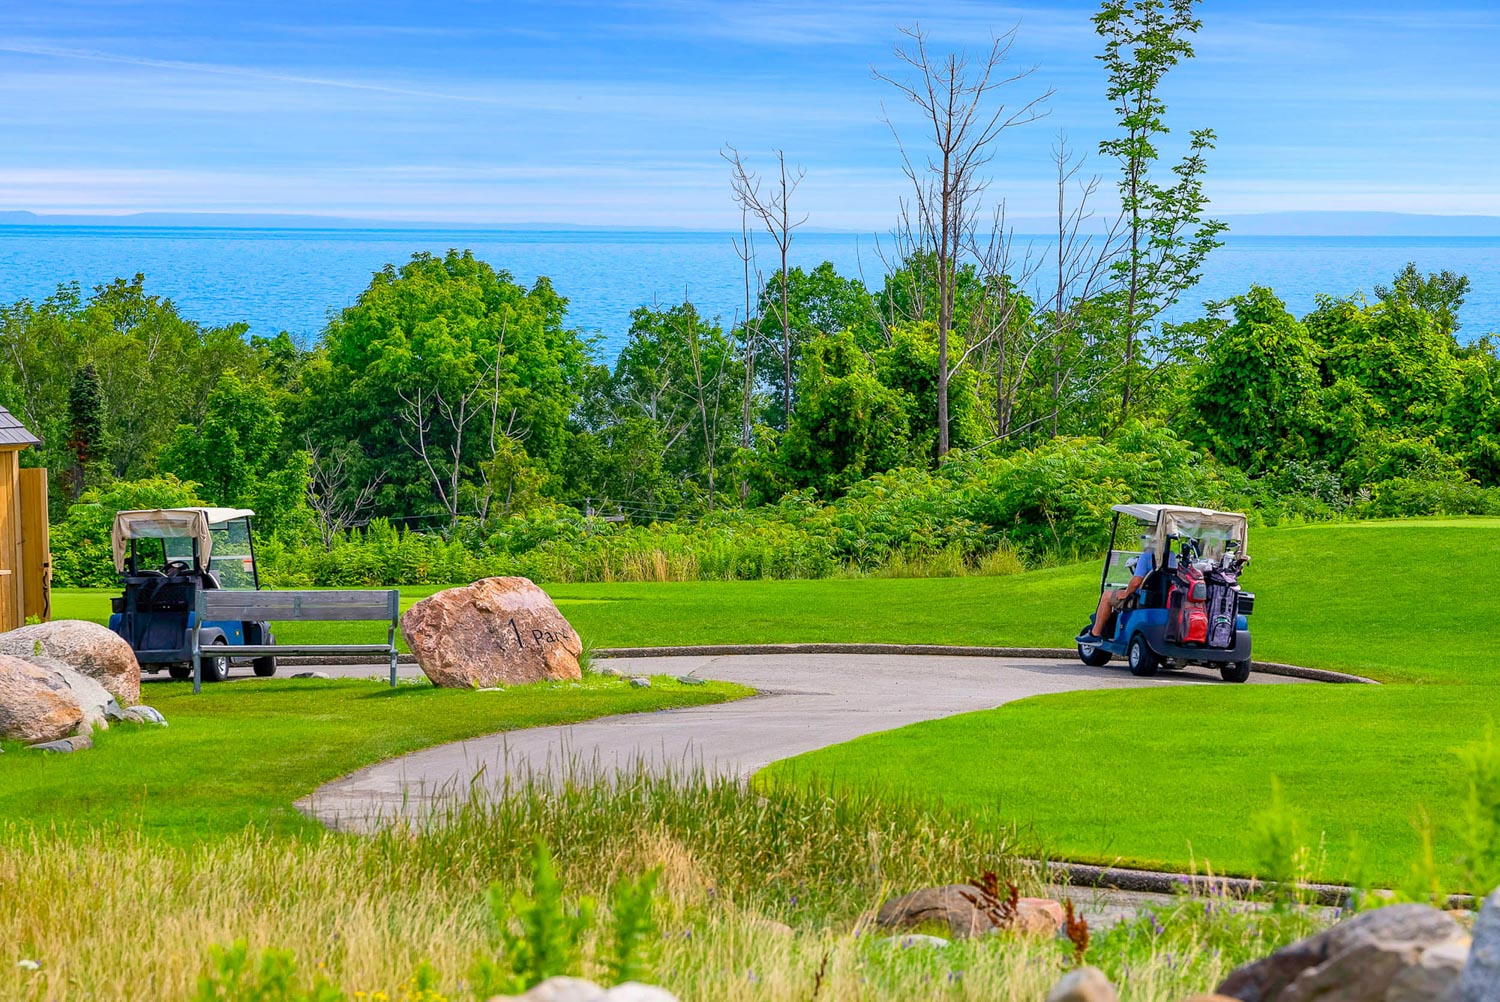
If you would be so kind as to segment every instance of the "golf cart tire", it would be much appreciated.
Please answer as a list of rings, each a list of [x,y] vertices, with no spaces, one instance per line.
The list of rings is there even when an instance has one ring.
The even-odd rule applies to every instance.
[[[1138,677],[1149,677],[1155,675],[1160,665],[1161,659],[1151,648],[1143,634],[1137,633],[1132,636],[1127,652],[1127,663],[1132,674]]]
[[[1251,672],[1251,660],[1225,663],[1220,668],[1221,676],[1225,682],[1236,683],[1243,683],[1247,681]]]
[[[201,676],[203,682],[220,682],[225,681],[229,678],[230,670],[230,659],[226,645],[221,639],[204,650],[201,660]],[[219,651],[225,652],[220,655]]]
[[[277,668],[276,656],[266,656],[253,659],[251,663],[255,677],[271,677],[275,675]],[[273,645],[275,641],[274,635],[265,632],[259,641],[267,645]]]
[[[169,665],[167,669],[170,676],[173,680],[182,681],[190,681],[192,678],[192,667],[191,663],[175,663]]]
[[[1078,654],[1080,661],[1084,664],[1091,667],[1103,667],[1111,661],[1112,657],[1110,652],[1098,646],[1091,646],[1078,645]]]

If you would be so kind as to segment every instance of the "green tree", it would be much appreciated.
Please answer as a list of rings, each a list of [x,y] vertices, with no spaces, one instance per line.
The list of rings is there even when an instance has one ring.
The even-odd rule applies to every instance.
[[[1408,303],[1432,317],[1441,331],[1451,337],[1455,335],[1460,326],[1458,313],[1470,288],[1468,277],[1448,270],[1424,275],[1418,270],[1414,262],[1407,262],[1389,286],[1378,284],[1374,287],[1376,296],[1380,301]]]
[[[283,450],[282,420],[262,379],[244,379],[234,372],[226,372],[208,397],[206,414],[198,425],[179,425],[171,442],[162,451],[159,462],[163,471],[199,485],[197,490],[218,506],[250,508],[257,513],[257,524],[267,533],[300,529],[307,521],[306,497],[309,474],[309,456],[304,452]]]
[[[103,450],[103,413],[101,392],[97,372],[90,362],[77,369],[69,394],[69,430],[68,447],[72,461],[70,475],[72,486],[72,500],[76,502],[81,495],[98,456]]]
[[[891,469],[913,460],[908,414],[909,396],[882,383],[869,360],[856,344],[852,333],[846,331],[831,337],[817,337],[805,345],[799,381],[800,391],[787,432],[780,439],[776,465],[784,482],[795,488],[810,487],[824,497],[833,497],[870,474]]]
[[[1231,300],[1235,320],[1223,334],[1209,343],[1201,366],[1197,369],[1190,403],[1198,439],[1218,457],[1255,473],[1270,469],[1287,460],[1307,458],[1308,440],[1321,387],[1317,346],[1307,331],[1268,288],[1253,287],[1245,295]]]
[[[305,433],[320,450],[357,441],[367,464],[350,482],[367,484],[377,472],[385,475],[376,504],[380,515],[441,517],[454,525],[462,516],[485,516],[495,494],[483,475],[506,437],[523,443],[528,454],[549,475],[559,468],[569,437],[568,422],[588,360],[588,345],[565,324],[567,302],[541,277],[528,290],[467,251],[451,251],[441,257],[421,252],[399,268],[391,264],[376,274],[357,302],[332,320],[324,334],[321,353],[303,367]]]
[[[1100,143],[1099,152],[1121,164],[1119,187],[1126,245],[1114,269],[1120,284],[1115,327],[1122,342],[1120,408],[1122,419],[1129,415],[1139,384],[1141,341],[1155,335],[1154,353],[1176,354],[1171,335],[1181,332],[1158,324],[1159,315],[1198,282],[1202,263],[1226,227],[1222,222],[1203,218],[1207,200],[1202,189],[1206,152],[1214,148],[1215,134],[1210,128],[1190,131],[1187,154],[1171,168],[1169,181],[1158,180],[1159,141],[1169,132],[1160,87],[1169,70],[1194,54],[1190,39],[1202,24],[1193,14],[1198,0],[1106,0],[1092,20],[1105,48],[1099,57],[1108,71],[1107,95],[1118,118],[1119,134]]]

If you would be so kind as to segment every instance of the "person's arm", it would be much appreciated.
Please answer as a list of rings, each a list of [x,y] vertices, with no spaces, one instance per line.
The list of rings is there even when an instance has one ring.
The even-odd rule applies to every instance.
[[[1130,581],[1121,599],[1127,599],[1138,591],[1143,585],[1145,578],[1141,576],[1134,576]]]

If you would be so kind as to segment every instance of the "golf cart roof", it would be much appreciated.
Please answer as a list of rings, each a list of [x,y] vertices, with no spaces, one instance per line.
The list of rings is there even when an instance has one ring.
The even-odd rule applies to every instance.
[[[1162,554],[1169,537],[1201,539],[1206,536],[1236,540],[1241,553],[1247,553],[1247,518],[1243,513],[1224,512],[1195,507],[1151,504],[1121,504],[1113,506],[1114,512],[1132,517],[1152,529],[1147,534],[1153,538],[1158,556]]]
[[[210,507],[191,507],[185,508],[121,511],[116,514],[112,534],[112,550],[117,571],[123,573],[129,548],[128,540],[147,538],[188,538],[197,540],[199,557],[206,565],[212,555],[212,541],[210,530],[235,520],[254,516],[254,511],[246,509]]]

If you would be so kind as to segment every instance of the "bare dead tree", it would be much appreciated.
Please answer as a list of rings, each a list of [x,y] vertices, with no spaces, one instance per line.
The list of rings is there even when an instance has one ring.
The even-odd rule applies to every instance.
[[[1057,435],[1061,411],[1082,400],[1118,370],[1118,366],[1099,368],[1080,382],[1076,372],[1090,347],[1081,328],[1088,303],[1119,289],[1120,279],[1113,265],[1125,241],[1121,216],[1117,215],[1108,227],[1097,233],[1089,230],[1094,215],[1089,203],[1101,185],[1099,176],[1079,177],[1085,158],[1073,154],[1062,134],[1052,151],[1056,171],[1057,205],[1054,240],[1046,255],[1053,269],[1044,283],[1038,279],[1033,295],[1032,322],[1018,329],[1021,339],[1010,360],[1012,367],[1005,384],[1010,413],[995,421],[993,441],[1028,432],[1039,424],[1049,423],[1049,435]],[[1018,425],[1013,421],[1015,403],[1028,386],[1042,386],[1050,397],[1047,410]],[[986,277],[1024,273],[1040,279],[1041,268],[1013,268],[1006,257],[976,251]],[[1049,375],[1033,380],[1032,368],[1038,359],[1050,355]],[[1069,187],[1076,187],[1075,201],[1069,202]]]
[[[693,409],[697,412],[699,428],[702,437],[708,484],[708,510],[713,511],[715,504],[717,452],[724,386],[725,369],[729,356],[728,350],[719,350],[716,371],[707,374],[703,362],[702,335],[694,323],[692,329],[681,331],[689,357],[693,380],[690,390]]]
[[[320,537],[326,551],[331,549],[338,536],[348,530],[368,524],[373,510],[374,497],[385,476],[383,471],[355,488],[348,449],[322,452],[308,436],[306,444],[311,466],[308,487],[308,502],[319,524]]]
[[[778,276],[780,294],[779,317],[782,339],[783,387],[783,427],[789,421],[792,407],[793,367],[792,333],[789,315],[788,258],[793,232],[807,221],[808,215],[804,215],[794,221],[790,207],[792,197],[805,176],[805,171],[798,167],[789,171],[784,150],[776,150],[777,172],[768,192],[762,193],[762,179],[748,168],[741,153],[731,145],[720,153],[731,166],[731,182],[735,197],[744,210],[758,219],[776,247],[780,258]]]
[[[999,91],[1028,77],[1035,67],[1012,71],[1006,69],[1016,33],[1014,28],[994,39],[988,52],[976,60],[963,51],[935,57],[928,49],[928,36],[918,25],[900,29],[905,41],[895,46],[895,57],[911,74],[901,79],[876,71],[876,78],[891,85],[918,110],[924,140],[931,148],[919,164],[914,160],[895,122],[886,118],[900,150],[903,170],[912,187],[913,200],[903,212],[910,243],[930,252],[934,260],[939,355],[937,378],[938,457],[950,451],[949,382],[957,370],[949,356],[949,338],[953,328],[957,273],[966,235],[971,233],[989,180],[983,171],[996,155],[997,142],[1007,130],[1034,121],[1044,114],[1041,106],[1051,95],[1051,89],[1017,106],[993,102]]]
[[[487,411],[483,397],[491,378],[491,364],[486,364],[473,384],[459,391],[446,391],[440,386],[417,386],[409,390],[398,387],[397,393],[405,404],[398,413],[402,425],[397,429],[403,442],[424,464],[432,481],[435,493],[449,517],[450,526],[456,526],[460,513],[465,438],[471,424]],[[432,432],[435,423],[440,421],[447,438],[446,446],[433,440]]]
[[[744,320],[738,325],[741,335],[741,357],[743,364],[743,384],[741,388],[741,404],[739,446],[746,451],[753,446],[753,412],[755,395],[756,353],[761,334],[761,318],[754,305],[764,287],[763,281],[755,264],[755,251],[749,224],[749,208],[740,200],[741,230],[740,239],[733,241],[737,256],[742,260],[745,304]],[[738,489],[742,501],[749,497],[749,485],[741,465]]]

